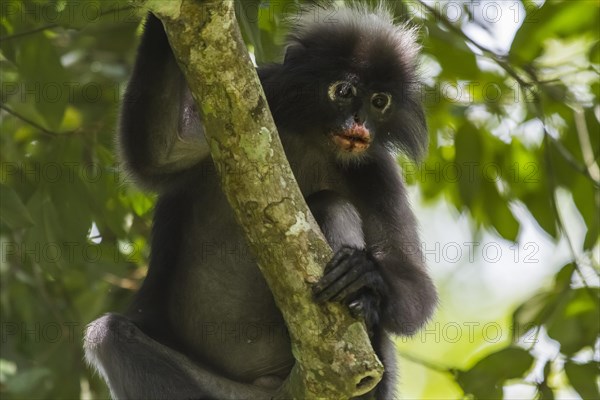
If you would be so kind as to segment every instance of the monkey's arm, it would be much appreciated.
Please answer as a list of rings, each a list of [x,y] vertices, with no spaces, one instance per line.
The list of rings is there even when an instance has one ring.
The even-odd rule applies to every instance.
[[[314,287],[316,301],[339,301],[348,305],[351,311],[363,315],[370,331],[380,324],[385,330],[399,334],[411,334],[421,327],[431,315],[437,301],[436,291],[428,274],[422,257],[415,219],[407,200],[404,187],[398,175],[395,161],[385,155],[379,162],[361,166],[352,171],[350,175],[355,187],[353,203],[357,206],[352,213],[346,212],[346,217],[340,217],[341,208],[325,207],[316,208],[327,211],[315,211],[314,205],[309,204],[328,240],[336,253],[326,268],[324,276]],[[362,242],[355,240],[359,235]]]
[[[200,119],[184,77],[176,63],[161,22],[153,15],[149,13],[133,72],[123,101],[120,125],[119,141],[122,157],[127,167],[143,185],[155,188],[169,182],[180,173],[192,167],[209,154]]]
[[[336,253],[345,247],[350,247],[358,249],[365,249],[365,241],[362,226],[362,222],[359,214],[354,205],[335,192],[328,190],[324,190],[310,195],[306,200],[308,205],[320,228],[334,253]]]
[[[324,190],[311,195],[307,199],[307,203],[334,253],[333,257],[327,265],[322,278],[313,288],[315,300],[319,302],[328,301],[338,301],[347,305],[354,316],[364,318],[371,336],[379,322],[380,306],[380,293],[383,289],[381,276],[376,269],[375,264],[368,254],[365,249],[365,237],[363,231],[363,223],[356,207],[349,201],[342,196],[332,191]]]
[[[361,213],[364,220],[364,228],[368,251],[374,259],[384,282],[380,318],[384,329],[397,334],[413,334],[430,318],[437,303],[437,292],[427,272],[422,251],[415,218],[408,201],[405,188],[398,173],[398,169],[394,159],[389,159],[385,159],[371,171],[373,178],[370,182],[370,202],[362,202]]]

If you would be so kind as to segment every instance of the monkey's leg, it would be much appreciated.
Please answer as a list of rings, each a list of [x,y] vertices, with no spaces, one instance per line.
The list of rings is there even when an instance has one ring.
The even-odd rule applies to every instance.
[[[89,324],[86,331],[84,344],[86,360],[97,369],[107,383],[113,399],[270,399],[273,393],[259,387],[236,382],[220,376],[198,365],[182,354],[152,339],[145,334],[127,317],[117,314],[107,314]]]

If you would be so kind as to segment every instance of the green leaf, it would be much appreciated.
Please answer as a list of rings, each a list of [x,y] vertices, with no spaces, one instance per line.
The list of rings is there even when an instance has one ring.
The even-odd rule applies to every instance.
[[[580,288],[580,289],[569,291],[568,295],[563,297],[556,307],[553,314],[546,324],[549,336],[561,344],[561,352],[567,355],[571,355],[588,346],[593,346],[595,342],[600,334],[600,320],[598,316],[600,312],[598,300],[600,296],[600,291],[596,288]]]
[[[581,175],[575,175],[572,173],[571,183],[569,189],[572,194],[574,202],[582,216],[587,228],[586,238],[584,244],[584,249],[591,250],[598,240],[598,236],[600,232],[600,195],[589,179]]]
[[[555,276],[554,283],[554,293],[562,293],[566,291],[570,287],[573,273],[575,269],[575,265],[573,263],[569,263],[562,268]]]
[[[535,326],[541,325],[543,323],[544,312],[548,309],[549,305],[553,304],[555,296],[550,293],[544,292],[536,294],[520,305],[513,314],[513,325],[517,334],[521,335],[526,333],[530,329]]]
[[[85,243],[87,233],[91,226],[92,222],[92,213],[90,209],[90,203],[85,201],[87,196],[85,185],[81,181],[76,175],[73,180],[64,179],[51,186],[50,195],[55,209],[63,227],[63,239]]]
[[[254,48],[254,55],[257,62],[262,62],[264,59],[264,53],[262,47],[261,34],[258,25],[258,21],[259,1],[251,0],[243,2],[239,0],[236,0],[236,10],[237,8],[236,16],[242,32],[245,42],[251,44]]]
[[[555,398],[553,391],[546,383],[542,383],[537,386],[537,387],[539,395],[539,400],[554,400]]]
[[[600,363],[592,361],[585,364],[577,364],[571,361],[567,361],[564,366],[565,372],[572,386],[583,399],[600,399],[600,393],[597,382],[600,371]]]
[[[32,262],[38,263],[43,266],[46,271],[51,272],[56,271],[59,262],[64,260],[64,253],[61,247],[62,241],[60,240],[63,236],[62,229],[62,225],[54,204],[46,191],[40,188],[32,195],[27,204],[27,208],[36,222],[36,225],[27,230],[24,240],[25,246],[33,251],[27,253]]]
[[[486,204],[489,208],[489,214],[491,222],[494,227],[502,237],[515,242],[519,231],[519,224],[509,208],[507,200],[502,199],[496,194],[496,201],[489,201],[489,196],[486,196],[487,199]],[[493,205],[493,208],[488,206]]]
[[[552,365],[551,361],[547,361],[544,366],[543,375],[543,381],[537,385],[537,389],[540,396],[538,400],[554,400],[555,397],[552,389],[548,385],[548,378],[551,372]]]
[[[68,91],[65,86],[68,82],[67,75],[61,64],[59,57],[52,43],[42,34],[24,36],[18,53],[17,62],[20,72],[25,79],[27,87],[35,91],[36,97],[34,104],[51,130],[57,130],[60,126],[68,101]]]
[[[514,62],[528,63],[534,60],[540,53],[545,40],[552,37],[561,37],[597,29],[599,16],[599,3],[594,1],[572,1],[546,1],[540,9],[535,6],[527,6],[527,17],[513,40],[510,52],[510,59]]]
[[[138,216],[142,216],[152,209],[154,202],[152,198],[142,193],[131,196],[131,204],[134,211]]]
[[[554,314],[558,304],[570,296],[571,292],[569,290],[571,284],[573,271],[574,273],[575,265],[571,263],[564,266],[555,276],[553,288],[536,294],[520,305],[513,314],[513,325],[517,334],[523,334],[533,327],[542,325]]]
[[[474,53],[467,46],[464,41],[434,25],[429,25],[429,36],[425,44],[425,49],[437,59],[442,68],[441,76],[455,81],[461,79],[473,80],[479,75],[479,71]]]
[[[478,362],[470,369],[466,371],[459,371],[457,374],[457,381],[466,394],[471,394],[477,399],[502,399],[502,385],[505,380],[521,377],[529,370],[533,363],[534,359],[526,350],[516,347],[509,347],[489,355]]]
[[[277,61],[283,53],[282,49],[282,45],[284,41],[284,34],[289,26],[283,23],[283,19],[282,14],[287,13],[289,17],[291,13],[296,12],[300,10],[295,1],[291,0],[283,0],[275,2],[268,2],[257,0],[236,0],[236,14],[245,42],[251,44],[254,49],[254,54],[258,64]]]
[[[2,18],[0,20],[0,37],[4,38],[17,33],[19,23],[22,18],[19,18],[20,13],[16,10],[19,10],[18,3],[14,0],[5,0],[3,4]],[[16,57],[17,43],[13,40],[0,40],[0,52],[2,56],[11,61],[14,61]],[[15,10],[9,14],[8,10]]]
[[[466,123],[460,127],[456,135],[455,142],[456,153],[455,160],[457,167],[464,171],[458,183],[459,191],[464,202],[469,208],[473,205],[476,197],[480,194],[481,182],[482,152],[483,146],[481,134],[471,123]]]
[[[547,186],[546,177],[541,177],[539,188],[537,191],[529,193],[522,198],[528,209],[535,218],[540,227],[554,238],[557,238],[556,216],[552,204],[550,197],[551,194]]]
[[[34,222],[26,207],[22,202],[17,193],[11,188],[0,183],[0,219],[13,229],[26,228],[34,225]]]
[[[41,389],[41,387],[52,383],[51,379],[52,375],[48,368],[39,367],[25,370],[20,372],[14,376],[9,378],[5,389],[10,393],[19,394],[32,394],[34,388]]]

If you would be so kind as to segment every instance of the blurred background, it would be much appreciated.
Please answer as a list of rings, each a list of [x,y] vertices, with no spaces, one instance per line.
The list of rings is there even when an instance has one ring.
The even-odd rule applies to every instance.
[[[397,338],[401,374],[400,391],[402,399],[600,399],[600,258],[599,251],[600,201],[599,0],[386,1],[399,18],[418,26],[423,46],[421,69],[424,79],[423,97],[427,110],[430,139],[429,156],[418,166],[398,156],[420,224],[425,257],[442,297],[434,319],[414,338]],[[145,12],[118,0],[3,0],[0,9],[0,397],[8,399],[95,399],[109,396],[103,382],[85,366],[81,350],[84,326],[105,312],[123,310],[147,272],[149,234],[155,196],[128,182],[116,159],[114,142],[119,102],[131,71]],[[237,1],[237,17],[255,63],[280,61],[286,32],[285,17],[293,19],[301,0]]]

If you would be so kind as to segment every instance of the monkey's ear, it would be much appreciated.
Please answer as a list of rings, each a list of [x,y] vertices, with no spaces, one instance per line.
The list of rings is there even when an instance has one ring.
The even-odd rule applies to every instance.
[[[287,46],[284,58],[283,65],[289,65],[297,63],[302,60],[305,56],[306,51],[306,47],[301,43],[296,41],[291,43]]]

